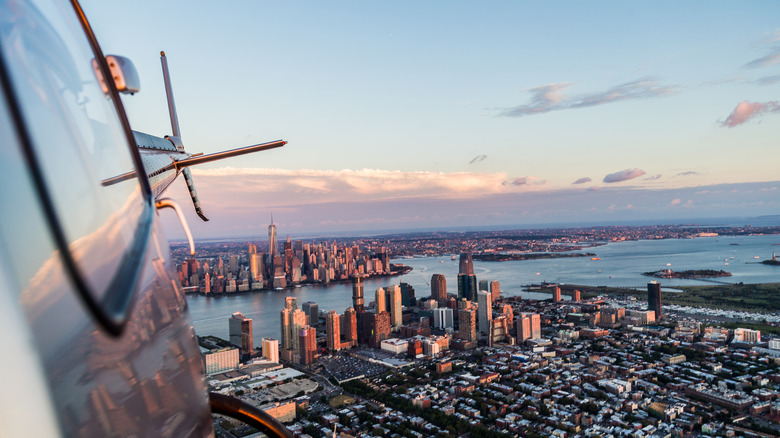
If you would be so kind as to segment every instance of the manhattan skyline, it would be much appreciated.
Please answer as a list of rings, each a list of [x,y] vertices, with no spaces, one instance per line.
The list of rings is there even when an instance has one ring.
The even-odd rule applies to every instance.
[[[287,4],[237,2],[215,8],[204,5],[158,5],[147,2],[122,5],[84,3],[105,52],[127,56],[136,64],[142,83],[140,94],[123,98],[134,129],[156,135],[170,134],[158,56],[160,49],[168,53],[184,143],[191,152],[208,152],[281,138],[291,142],[284,148],[192,171],[208,222],[201,223],[186,205],[184,210],[196,235],[210,237],[262,235],[271,212],[283,233],[300,233],[538,224],[542,223],[646,221],[777,214],[776,138],[780,130],[778,87],[780,83],[780,36],[776,22],[780,6],[767,1],[741,5],[720,2],[607,4],[520,4],[508,3],[428,5],[407,4]],[[169,193],[183,205],[190,203],[183,183],[174,184]],[[179,238],[179,225],[165,217],[169,236]]]

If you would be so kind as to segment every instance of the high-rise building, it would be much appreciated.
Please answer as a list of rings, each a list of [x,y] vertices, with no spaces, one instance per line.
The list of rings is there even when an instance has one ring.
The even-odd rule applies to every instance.
[[[464,298],[470,301],[476,301],[477,297],[477,279],[475,275],[471,274],[460,273],[457,277],[458,289],[458,298],[460,299]]]
[[[316,353],[316,331],[313,327],[306,325],[299,330],[299,334],[300,356],[300,365],[311,365],[314,361],[314,357]]]
[[[555,285],[553,291],[553,301],[556,302],[560,302],[561,300],[561,291],[560,286]]]
[[[364,300],[363,279],[357,276],[352,278],[353,300],[353,307],[356,313],[362,313],[364,310]]]
[[[274,256],[278,254],[277,245],[277,232],[276,227],[273,223],[273,218],[271,218],[271,223],[268,227],[268,235],[269,255],[269,259],[273,259]]]
[[[295,333],[299,333],[300,329],[308,325],[307,322],[307,318],[306,313],[299,309],[293,311],[291,315],[291,321],[290,326],[292,343],[291,348],[296,354],[300,351],[300,347],[299,340]]]
[[[296,310],[297,308],[297,298],[291,296],[287,296],[286,298],[285,296],[285,308],[292,310]]]
[[[413,286],[404,282],[400,282],[401,294],[401,301],[403,305],[408,307],[416,304],[415,290]]]
[[[467,342],[472,342],[477,340],[477,331],[476,310],[470,307],[462,309],[458,310],[459,322],[459,338]]]
[[[263,357],[268,360],[272,362],[279,363],[279,340],[272,338],[262,338],[262,349]]]
[[[572,295],[572,301],[577,302],[581,301],[581,291],[579,290],[573,290]]]
[[[375,294],[375,312],[380,313],[388,310],[386,301],[387,297],[385,289],[380,287],[376,289]]]
[[[478,291],[478,318],[479,330],[482,334],[489,335],[490,327],[490,322],[492,319],[492,309],[491,294],[486,291]]]
[[[341,331],[346,341],[356,345],[358,340],[357,325],[357,314],[353,308],[347,308],[344,313],[342,320],[342,329]]]
[[[259,283],[262,288],[263,279],[263,275],[264,267],[262,255],[257,253],[250,253],[250,263],[249,267],[251,280],[253,284]]]
[[[383,312],[375,314],[369,314],[372,316],[371,333],[369,340],[369,346],[373,348],[380,348],[382,340],[388,339],[391,331],[391,321],[390,314],[384,310]]]
[[[328,349],[332,352],[337,351],[341,349],[341,330],[339,314],[334,310],[332,310],[327,313],[325,318],[326,322],[326,336]]]
[[[292,345],[290,324],[292,319],[291,315],[293,311],[289,308],[285,307],[281,312],[280,317],[280,323],[281,327],[280,331],[281,343],[280,342],[282,351],[292,350]]]
[[[536,313],[523,312],[518,315],[516,323],[517,337],[518,342],[521,342],[527,339],[536,339],[541,338],[541,334],[540,315]]]
[[[508,304],[504,304],[500,306],[501,312],[502,315],[506,316],[507,320],[507,324],[510,329],[513,328],[514,316],[514,312],[512,306]]]
[[[437,308],[433,309],[434,323],[434,327],[443,330],[453,328],[454,323],[453,318],[453,309],[447,308]]]
[[[647,284],[648,294],[648,310],[652,310],[655,311],[655,315],[656,321],[661,320],[662,316],[662,308],[661,285],[656,281],[652,281]]]
[[[242,355],[250,355],[253,349],[253,339],[252,318],[246,318],[241,312],[235,312],[229,320],[229,329],[230,343],[239,347],[240,347]]]
[[[490,321],[489,327],[488,338],[488,346],[492,346],[496,343],[505,341],[509,335],[509,326],[508,322],[509,320],[506,315],[503,314]]]
[[[461,253],[459,263],[459,274],[463,274],[472,275],[474,274],[473,267],[473,262],[471,253]]]
[[[492,300],[495,304],[500,298],[500,287],[499,282],[498,280],[494,280],[490,282],[490,287],[489,291],[491,292]]]
[[[302,304],[302,308],[307,317],[308,324],[314,327],[318,325],[319,320],[319,316],[318,303],[309,301]]]
[[[394,285],[389,287],[385,288],[386,298],[385,302],[386,304],[386,309],[390,314],[392,327],[396,330],[400,329],[402,322],[402,293],[400,285]]]
[[[431,295],[433,299],[438,301],[440,305],[444,304],[447,298],[447,290],[446,279],[443,274],[433,274],[431,281]]]

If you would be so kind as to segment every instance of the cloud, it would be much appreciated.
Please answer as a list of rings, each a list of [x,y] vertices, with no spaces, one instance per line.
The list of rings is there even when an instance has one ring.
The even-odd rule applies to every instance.
[[[587,183],[592,181],[590,177],[582,177],[573,182],[572,184],[580,184]]]
[[[773,113],[780,112],[780,106],[777,101],[759,102],[752,102],[744,101],[739,103],[725,121],[721,122],[721,126],[732,128],[742,124],[765,113]]]
[[[586,189],[587,191],[596,192],[601,190],[601,188],[597,186],[593,186]]]
[[[672,200],[669,205],[672,206],[676,206],[682,203],[680,198],[676,198]]]
[[[686,172],[681,172],[676,174],[675,177],[693,176],[698,175],[699,175],[699,173],[695,171],[684,171]]]
[[[761,68],[771,66],[780,63],[780,46],[776,46],[772,48],[769,54],[762,57],[749,62],[742,67],[746,68],[754,69],[757,68]]]
[[[759,85],[765,86],[770,85],[772,85],[780,81],[780,75],[770,75],[772,76],[767,76],[757,79],[753,82]]]
[[[518,186],[527,184],[528,180],[528,178],[526,177],[520,177],[515,179],[510,183],[513,185],[514,185]]]
[[[662,174],[658,174],[656,175],[650,176],[646,178],[644,178],[644,180],[648,180],[652,181],[660,179],[662,176]]]
[[[570,83],[554,83],[527,90],[533,93],[530,103],[504,109],[500,112],[498,116],[509,117],[519,117],[559,110],[590,107],[626,100],[643,99],[671,94],[676,91],[674,87],[661,85],[658,80],[651,78],[644,78],[615,86],[606,90],[574,97],[568,98],[563,95],[562,91],[569,87]]]
[[[469,162],[469,164],[473,164],[484,160],[487,158],[487,155],[482,154],[475,157]]]
[[[636,178],[646,174],[646,172],[637,168],[632,169],[626,169],[613,173],[606,175],[603,180],[604,183],[613,183],[620,182]]]

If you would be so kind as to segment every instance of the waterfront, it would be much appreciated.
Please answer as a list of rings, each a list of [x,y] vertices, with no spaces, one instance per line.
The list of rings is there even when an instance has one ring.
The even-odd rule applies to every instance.
[[[725,236],[689,239],[642,240],[612,243],[587,250],[595,253],[601,260],[592,260],[588,257],[498,262],[474,262],[474,270],[479,280],[499,280],[504,296],[520,296],[524,298],[547,299],[550,295],[523,291],[521,286],[544,281],[581,284],[629,287],[642,287],[653,278],[641,275],[642,272],[668,268],[681,271],[692,269],[721,269],[731,272],[734,276],[714,280],[729,283],[767,283],[780,281],[780,268],[761,264],[759,260],[770,259],[772,250],[779,250],[780,235],[760,236]],[[351,307],[351,286],[348,282],[326,286],[307,286],[281,291],[267,291],[218,297],[188,296],[189,306],[197,334],[228,338],[228,318],[233,312],[240,311],[253,319],[255,346],[259,345],[262,337],[279,338],[279,313],[283,307],[285,296],[295,296],[300,304],[307,301],[317,302],[321,311],[335,310],[342,313],[346,307]],[[430,295],[429,280],[434,273],[444,274],[447,279],[448,291],[453,294],[458,290],[455,281],[459,262],[448,257],[432,257],[396,260],[392,261],[414,267],[411,272],[402,276],[365,280],[366,303],[373,301],[374,290],[379,287],[402,282],[411,283],[418,298]],[[664,286],[713,284],[711,280],[693,280],[672,279],[661,281]]]

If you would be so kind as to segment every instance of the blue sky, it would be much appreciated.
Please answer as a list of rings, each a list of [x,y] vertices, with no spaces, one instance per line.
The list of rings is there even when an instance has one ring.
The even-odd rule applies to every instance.
[[[190,213],[190,225],[203,237],[261,234],[272,210],[282,233],[538,223],[585,220],[603,221],[778,214],[777,142],[780,131],[780,4],[776,2],[480,2],[304,2],[84,2],[84,6],[105,51],[132,58],[142,79],[142,92],[125,100],[134,129],[161,136],[170,132],[158,56],[160,49],[168,53],[184,142],[189,152],[208,152],[282,138],[290,142],[285,148],[218,163],[193,171],[204,208],[213,220],[203,225]],[[170,194],[186,201],[183,180]]]

